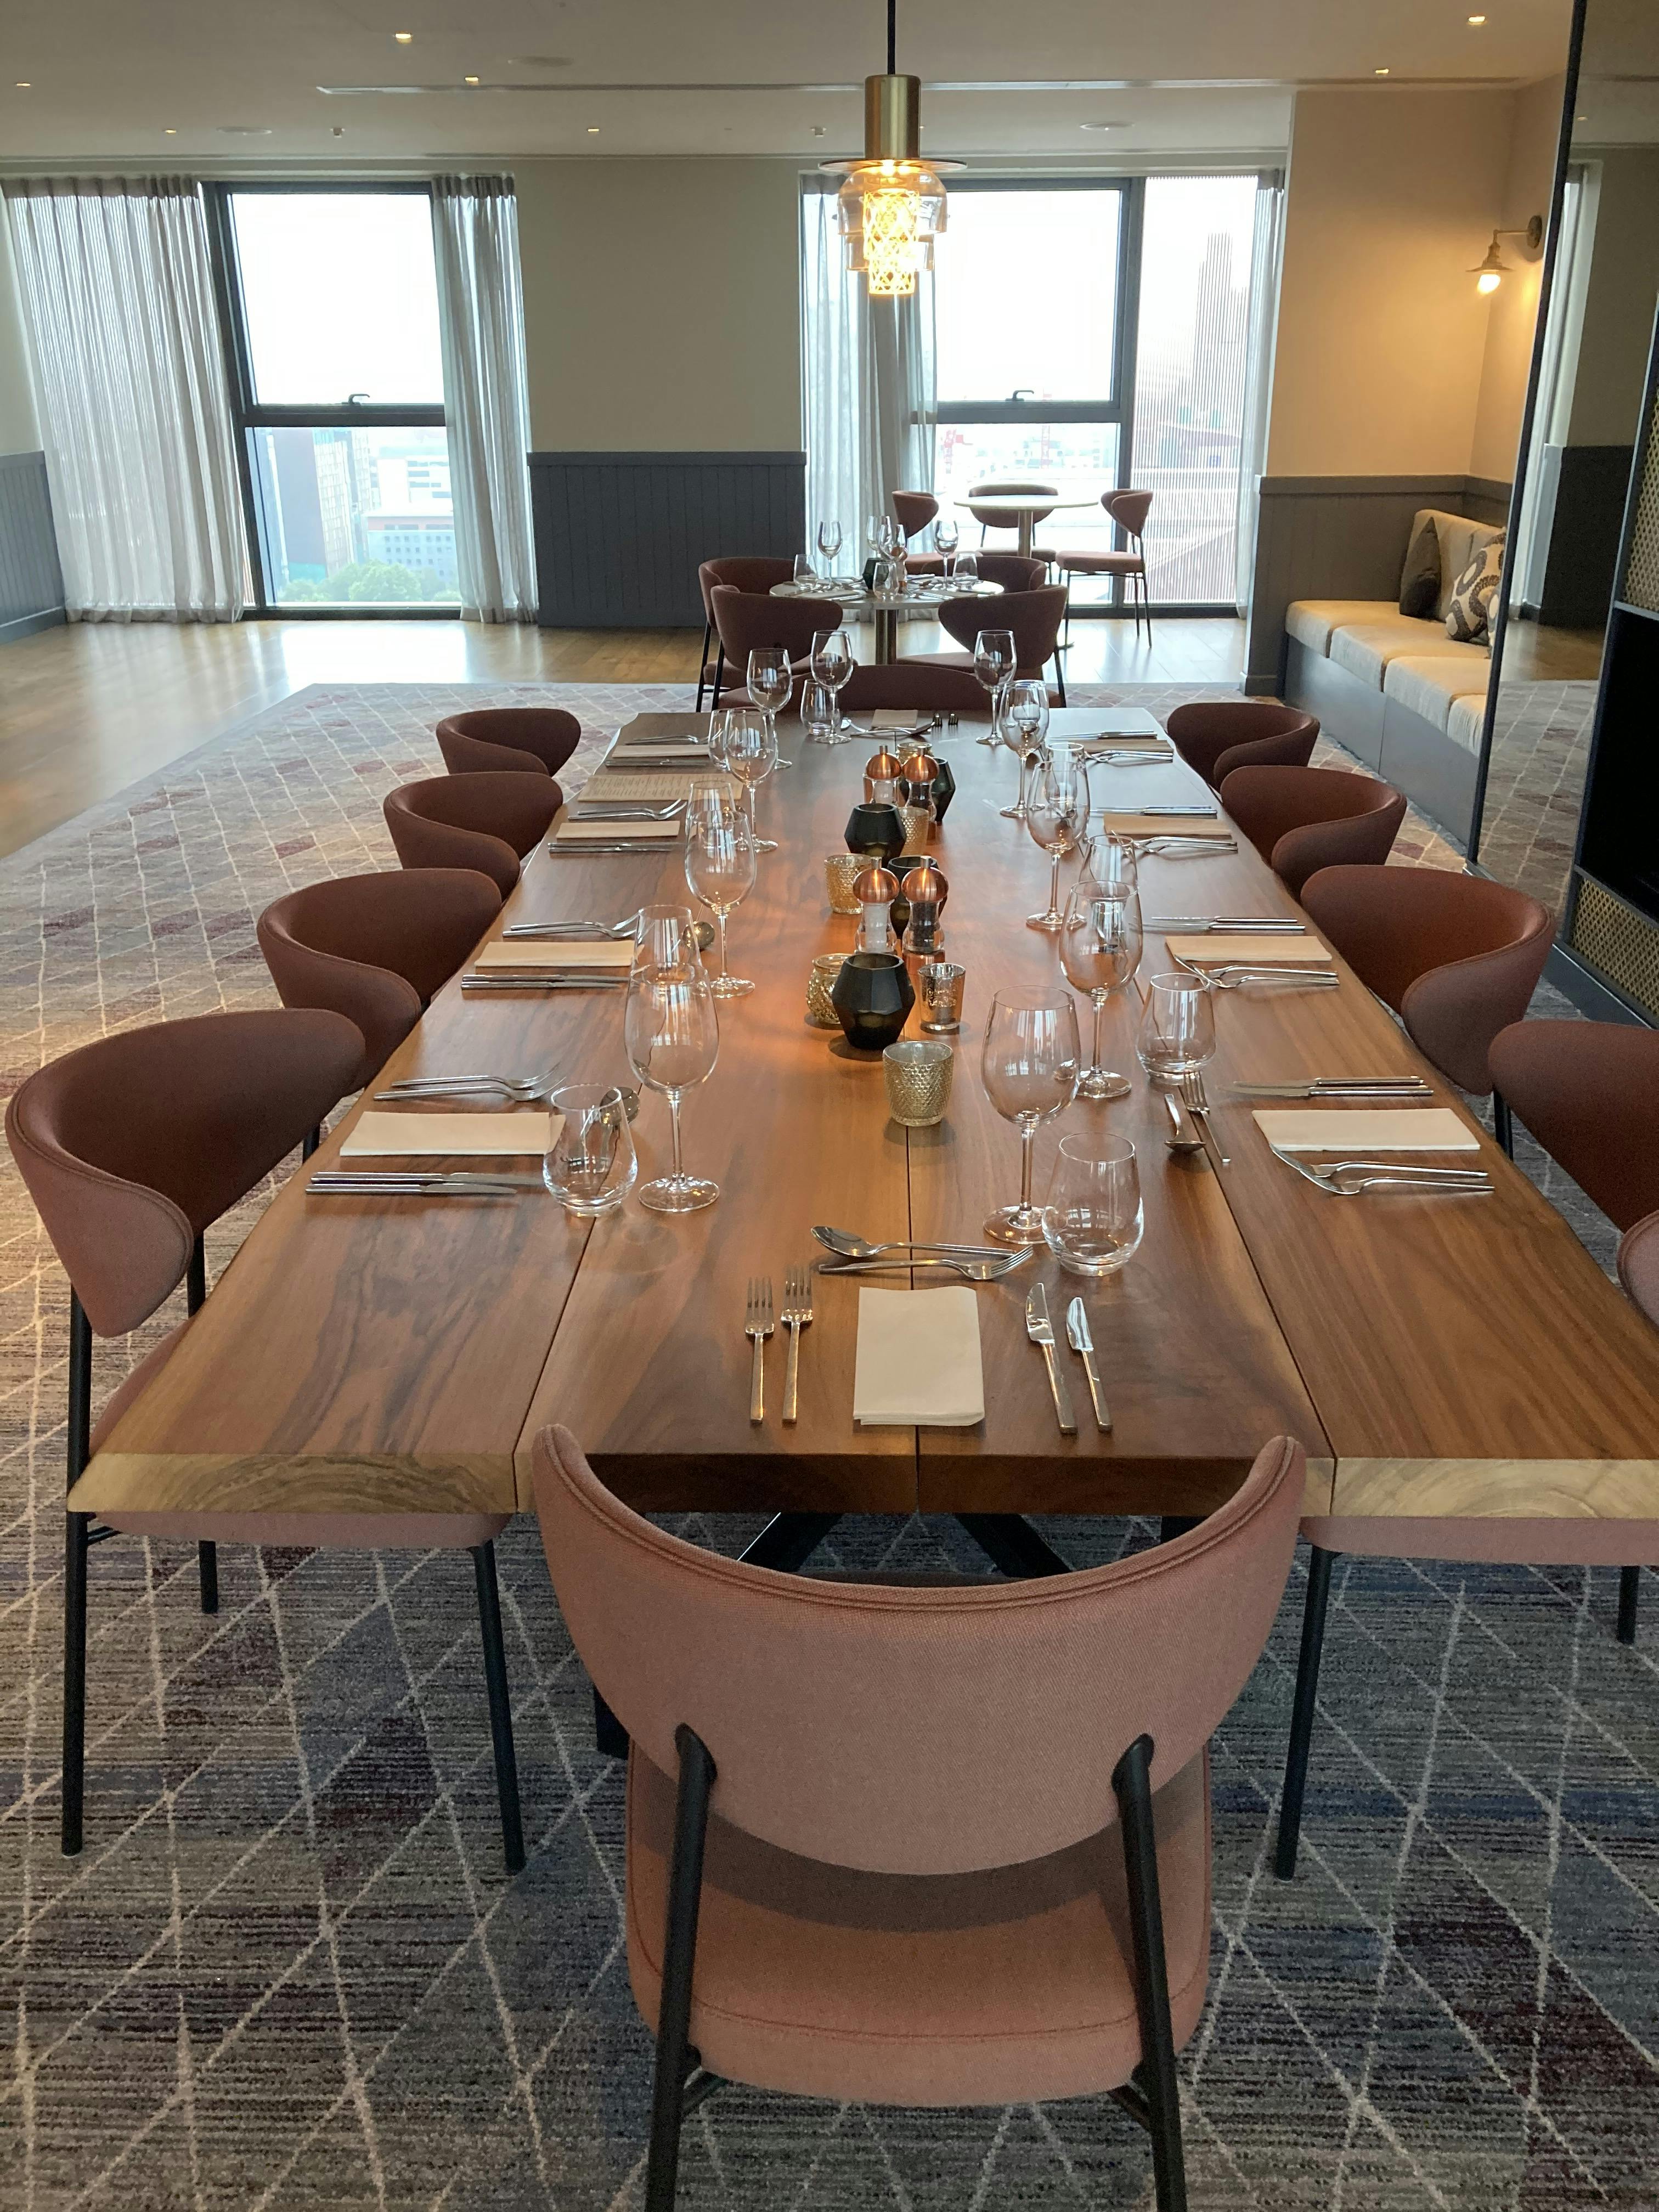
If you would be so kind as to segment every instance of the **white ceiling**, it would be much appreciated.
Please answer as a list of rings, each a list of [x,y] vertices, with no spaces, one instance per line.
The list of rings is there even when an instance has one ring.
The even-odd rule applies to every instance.
[[[0,158],[12,167],[35,159],[280,164],[526,155],[766,154],[811,157],[857,149],[860,80],[884,65],[884,8],[876,0],[4,0],[0,8]],[[1486,24],[1469,28],[1466,0],[900,0],[898,65],[923,77],[927,144],[940,154],[1071,155],[1095,165],[1150,154],[1276,151],[1286,143],[1291,90],[1308,82],[1410,82],[1514,84],[1557,70],[1565,58],[1569,0],[1484,0]],[[425,87],[430,91],[327,93],[325,87]],[[1081,127],[1101,120],[1125,126],[1103,133]]]

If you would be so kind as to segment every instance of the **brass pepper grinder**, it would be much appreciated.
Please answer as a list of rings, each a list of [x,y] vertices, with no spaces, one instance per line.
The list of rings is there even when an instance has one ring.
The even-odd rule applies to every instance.
[[[864,795],[866,803],[896,804],[896,786],[901,773],[901,763],[896,756],[884,747],[866,761],[864,775]]]
[[[899,949],[894,939],[891,908],[900,888],[897,878],[875,856],[867,868],[858,878],[854,890],[861,914],[855,949],[860,951],[894,953]]]
[[[906,872],[903,889],[909,907],[902,948],[914,984],[917,984],[921,968],[943,957],[944,949],[941,914],[949,890],[944,876],[930,859],[925,857]]]

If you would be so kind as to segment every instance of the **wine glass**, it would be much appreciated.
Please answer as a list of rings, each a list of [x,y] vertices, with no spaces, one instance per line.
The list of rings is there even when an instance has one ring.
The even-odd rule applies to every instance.
[[[1042,759],[1032,775],[1026,825],[1032,837],[1051,856],[1051,878],[1048,906],[1042,913],[1027,917],[1027,926],[1052,933],[1062,930],[1064,919],[1058,907],[1059,872],[1062,859],[1079,849],[1085,836],[1090,810],[1090,795],[1086,764],[1066,747]]]
[[[1120,896],[1138,887],[1138,849],[1133,842],[1104,831],[1087,842],[1078,885],[1099,896]]]
[[[1005,685],[994,725],[1003,743],[1015,753],[1020,763],[1019,791],[1015,805],[1000,810],[1006,817],[1023,823],[1028,819],[1026,782],[1028,766],[1043,752],[1049,723],[1049,706],[1046,683],[1039,679],[1017,679]]]
[[[957,550],[959,541],[959,526],[956,520],[939,517],[933,525],[933,540],[936,551],[945,559],[947,574],[951,572],[951,563]]]
[[[855,664],[851,639],[845,629],[814,633],[810,663],[811,676],[830,691],[833,703],[836,736],[833,742],[844,742],[842,735],[842,720],[839,706],[839,695],[853,672]]]
[[[819,551],[830,565],[827,574],[833,574],[833,564],[843,542],[842,526],[837,520],[821,520],[817,527],[817,542]]]
[[[720,1188],[711,1180],[687,1176],[683,1167],[680,1111],[684,1091],[705,1080],[716,1065],[720,1027],[714,992],[696,955],[687,909],[683,927],[659,921],[637,944],[628,986],[624,1024],[625,1048],[630,1066],[641,1085],[668,1097],[671,1112],[673,1171],[640,1188],[639,1202],[649,1210],[675,1214],[696,1210],[715,1201]]]
[[[775,716],[787,704],[793,690],[793,672],[788,651],[781,646],[757,646],[750,649],[747,662],[746,682],[749,696],[755,706],[763,711],[772,728],[772,741],[775,752],[776,745]]]
[[[1143,940],[1142,919],[1138,893],[1130,888],[1119,896],[1106,897],[1079,885],[1069,896],[1059,947],[1066,978],[1078,989],[1090,992],[1094,1009],[1091,1064],[1078,1079],[1078,1096],[1093,1101],[1116,1100],[1129,1095],[1131,1085],[1125,1077],[1101,1066],[1101,1018],[1110,996],[1133,979],[1141,957]]]
[[[756,790],[777,764],[776,732],[770,716],[763,712],[738,709],[730,713],[725,734],[723,763],[743,786],[746,795],[753,849],[757,854],[777,851],[777,842],[761,838],[755,833]]]
[[[1137,1055],[1153,1082],[1170,1086],[1178,1085],[1183,1075],[1198,1071],[1212,1057],[1216,1048],[1213,992],[1206,979],[1188,972],[1153,976],[1147,988],[1137,1042]]]
[[[1014,675],[1016,669],[1015,647],[1012,632],[1006,630],[982,630],[976,635],[973,672],[981,686],[985,689],[992,702],[994,728],[977,741],[993,746],[1000,742],[994,732],[994,710],[998,691]]]
[[[637,1163],[623,1093],[616,1088],[594,1083],[561,1086],[550,1094],[547,1107],[558,1128],[544,1158],[544,1180],[550,1193],[559,1199],[567,1212],[581,1218],[594,1218],[619,1207],[637,1178]]]
[[[719,971],[710,985],[717,1000],[744,996],[756,988],[752,981],[732,975],[727,969],[726,939],[726,917],[756,884],[757,858],[751,826],[741,806],[728,800],[717,809],[707,802],[695,817],[687,812],[683,860],[688,888],[716,917]]]
[[[997,1210],[985,1223],[986,1234],[998,1243],[1029,1247],[1042,1241],[1042,1212],[1031,1201],[1033,1150],[1037,1127],[1062,1111],[1074,1096],[1079,1071],[1080,1054],[1075,1009],[1070,998],[1047,999],[1013,993],[998,993],[992,1000],[981,1052],[981,1077],[987,1094],[997,1114],[1018,1125],[1022,1138],[1021,1195],[1018,1204]]]
[[[836,695],[828,686],[815,680],[810,680],[803,685],[800,714],[806,742],[813,744],[830,745],[836,742]]]
[[[1139,1249],[1144,1233],[1144,1215],[1134,1146],[1128,1139],[1073,1133],[1060,1139],[1048,1200],[1042,1212],[1043,1239],[1067,1273],[1097,1278],[1117,1272]]]

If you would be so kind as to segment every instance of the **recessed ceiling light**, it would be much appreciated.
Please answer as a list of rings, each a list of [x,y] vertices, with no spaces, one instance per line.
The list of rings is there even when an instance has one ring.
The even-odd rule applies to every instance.
[[[1126,124],[1121,120],[1096,119],[1083,121],[1079,127],[1087,131],[1103,132],[1118,130],[1127,127]]]
[[[572,66],[571,58],[554,55],[532,55],[508,58],[509,66],[538,69],[562,69]]]
[[[241,137],[273,135],[270,127],[235,125],[232,126],[218,126],[220,134]]]
[[[599,135],[599,126],[587,126],[587,135]]]
[[[1390,73],[1390,70],[1386,67],[1374,69],[1374,75],[1380,77],[1388,76]]]
[[[164,135],[173,136],[178,135],[177,128],[170,126],[164,127]]]
[[[469,75],[465,77],[465,82],[470,86],[478,86],[480,80],[477,75]]]
[[[15,81],[15,88],[22,89],[33,88],[31,81]]]
[[[407,31],[398,31],[393,33],[395,42],[406,45],[413,42],[413,33]]]
[[[1484,25],[1487,19],[1484,14],[1470,15],[1467,19],[1469,26],[1474,27],[1480,27]]]
[[[1575,120],[1578,123],[1585,123],[1589,120],[1589,114],[1582,113],[1576,116]]]

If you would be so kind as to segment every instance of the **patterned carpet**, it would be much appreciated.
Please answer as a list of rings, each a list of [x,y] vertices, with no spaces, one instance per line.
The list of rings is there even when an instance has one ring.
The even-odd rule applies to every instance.
[[[0,1945],[12,2015],[10,2077],[0,2093],[0,2205],[326,2212],[353,2206],[601,2212],[637,2203],[650,2049],[629,1996],[620,1942],[621,1774],[592,1752],[586,1681],[569,1650],[529,1522],[514,1523],[500,1547],[531,1864],[510,1884],[501,1872],[469,1570],[449,1558],[226,1551],[222,1613],[203,1620],[185,1547],[116,1541],[93,1553],[88,1848],[69,1863],[56,1850],[65,1285],[7,1160],[1,1182]],[[1267,1656],[1217,1742],[1212,1996],[1182,2070],[1194,2208],[1534,2212],[1659,2204],[1659,1712],[1651,1624],[1633,1651],[1613,1643],[1610,1575],[1361,1563],[1338,1576],[1300,1878],[1284,1886],[1266,1871],[1302,1601],[1299,1566]],[[389,860],[379,808],[386,787],[437,764],[431,726],[453,705],[553,696],[599,733],[639,708],[684,703],[666,690],[386,687],[307,692],[0,865],[0,1063],[7,1082],[106,1028],[271,999],[252,927],[262,904],[293,884]],[[1109,2103],[922,2113],[793,2102],[728,2089],[687,2130],[687,2212],[943,2212],[1151,2205],[1146,2142]],[[843,1565],[979,1564],[951,1523],[845,1522],[823,1559]],[[1054,1539],[1078,1564],[1149,1542],[1144,1524],[1068,1522]],[[1525,1158],[1606,1260],[1607,1229],[1532,1151]],[[209,1241],[216,1270],[258,1213],[259,1193]],[[1456,856],[1413,819],[1401,857],[1453,866]],[[690,1522],[697,1540],[738,1549],[754,1522]],[[143,1345],[98,1347],[100,1397]],[[1141,688],[1119,696],[1162,709],[1194,692]]]

